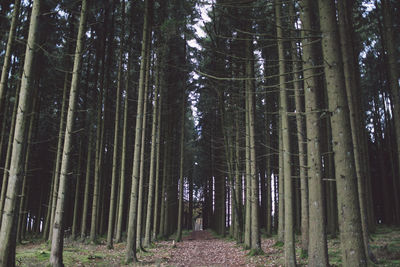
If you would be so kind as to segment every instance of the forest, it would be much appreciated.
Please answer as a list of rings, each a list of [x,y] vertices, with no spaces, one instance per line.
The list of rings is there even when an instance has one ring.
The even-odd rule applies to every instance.
[[[130,266],[143,265],[166,266],[400,266],[400,17],[400,1],[394,0],[83,0],[2,0],[0,4],[0,188],[0,267],[29,266]]]

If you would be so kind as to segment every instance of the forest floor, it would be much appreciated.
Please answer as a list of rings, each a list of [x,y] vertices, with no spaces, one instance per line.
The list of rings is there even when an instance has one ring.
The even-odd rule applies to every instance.
[[[280,245],[276,245],[275,238],[262,238],[263,255],[249,256],[249,251],[244,249],[233,240],[226,238],[221,238],[208,231],[187,232],[182,242],[176,243],[171,240],[157,242],[145,252],[138,252],[138,258],[139,262],[128,266],[281,266],[284,262],[284,248]],[[86,244],[66,238],[65,240],[63,257],[65,266],[124,266],[125,243],[114,244],[114,250],[108,250],[104,239],[100,239],[97,245]],[[400,266],[400,228],[379,227],[375,234],[371,235],[370,245],[378,261],[377,266]],[[17,247],[16,266],[46,266],[49,261],[49,245],[45,242],[33,239],[33,241],[26,241]],[[340,251],[340,242],[338,238],[328,240],[329,252],[329,258],[331,266],[341,266]],[[306,266],[308,260],[301,258],[300,248],[297,241],[296,248],[297,261],[300,266]]]

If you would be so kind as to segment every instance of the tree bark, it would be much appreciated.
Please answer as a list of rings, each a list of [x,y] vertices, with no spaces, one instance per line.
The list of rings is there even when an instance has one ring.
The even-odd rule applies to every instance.
[[[141,137],[141,147],[139,165],[140,163],[139,172],[139,182],[138,193],[137,216],[137,222],[136,226],[137,236],[137,248],[143,251],[142,243],[143,213],[143,202],[145,193],[144,190],[145,179],[146,179],[144,170],[145,166],[146,142],[147,118],[148,93],[149,89],[150,71],[151,55],[150,54],[151,44],[150,33],[147,42],[149,46],[147,49],[146,62],[146,70],[144,84],[144,98],[143,109],[142,122],[141,130],[142,128]]]
[[[18,206],[17,208],[18,193],[21,189],[21,184],[23,176],[25,155],[24,150],[27,140],[27,133],[26,128],[28,125],[28,117],[32,99],[31,92],[33,89],[34,57],[38,32],[38,28],[40,12],[40,0],[33,1],[33,7],[31,15],[28,38],[25,55],[25,59],[21,81],[21,87],[19,95],[18,107],[15,126],[12,153],[9,174],[9,178],[1,225],[0,236],[0,266],[15,266],[16,225]]]
[[[152,124],[150,160],[149,183],[149,188],[147,202],[147,207],[145,235],[144,246],[149,246],[151,242],[151,219],[154,212],[155,215],[158,211],[156,210],[152,211],[153,205],[153,200],[155,195],[156,197],[155,201],[159,202],[157,196],[158,194],[158,186],[156,186],[156,190],[154,193],[154,184],[155,176],[157,176],[158,170],[154,168],[157,163],[159,144],[159,137],[158,133],[160,125],[159,116],[160,100],[161,96],[159,96],[160,89],[159,74],[159,66],[160,60],[158,60],[155,67],[155,82],[154,103],[152,119]],[[156,215],[153,221],[153,223],[156,223]],[[158,180],[156,183],[158,184]]]
[[[182,234],[183,212],[183,199],[184,191],[183,193],[184,175],[184,157],[185,135],[185,117],[186,97],[185,88],[183,88],[182,93],[181,114],[180,141],[180,162],[179,169],[180,167],[179,174],[179,196],[178,217],[177,234],[176,241],[179,242],[182,240]]]
[[[115,117],[114,132],[113,149],[112,172],[110,200],[109,212],[108,219],[107,242],[107,247],[112,250],[113,246],[113,237],[115,218],[115,208],[117,199],[116,193],[117,185],[118,165],[119,139],[119,126],[120,108],[122,85],[122,78],[124,49],[125,29],[125,1],[123,0],[121,3],[121,11],[122,17],[120,39],[121,41],[120,46],[118,67],[117,88],[116,96]]]
[[[324,215],[323,190],[322,177],[323,179],[322,166],[321,147],[320,142],[321,138],[320,119],[320,107],[318,103],[318,91],[322,89],[318,87],[318,82],[317,71],[314,66],[318,64],[317,52],[317,48],[313,34],[317,30],[313,18],[313,3],[309,0],[302,0],[302,6],[301,19],[303,27],[302,31],[303,43],[302,42],[303,50],[304,82],[305,99],[307,147],[308,159],[307,164],[308,168],[308,188],[304,189],[309,191],[309,202],[308,206],[309,210],[309,222],[309,246],[305,248],[308,252],[309,266],[329,266],[328,259],[326,233],[326,229]]]
[[[4,57],[0,81],[0,125],[2,124],[2,120],[5,120],[6,118],[3,113],[3,106],[5,101],[5,97],[7,88],[7,84],[12,53],[17,24],[20,11],[21,0],[15,0],[13,13],[8,38],[7,45]]]
[[[282,144],[283,170],[284,176],[283,180],[284,194],[284,228],[285,258],[285,266],[296,266],[294,231],[293,227],[294,223],[293,214],[293,192],[292,179],[290,138],[289,134],[290,132],[288,116],[288,104],[286,82],[286,76],[285,74],[286,70],[284,54],[285,54],[284,48],[282,26],[282,4],[275,1],[276,27],[278,43],[279,67],[279,80],[280,102],[280,110],[282,138]]]
[[[83,209],[82,213],[81,230],[81,237],[82,241],[86,238],[87,218],[88,209],[89,201],[89,187],[90,185],[91,167],[92,151],[93,135],[91,127],[88,127],[89,135],[88,139],[87,158],[86,163],[85,184],[84,194]]]
[[[327,85],[329,109],[331,117],[332,139],[335,164],[335,173],[336,177],[339,218],[342,260],[344,266],[366,266],[367,264],[363,243],[360,213],[357,188],[357,179],[354,158],[348,105],[346,95],[342,61],[339,41],[339,37],[336,20],[336,12],[334,0],[319,0],[319,13],[322,36],[322,46],[324,62],[325,77]]]
[[[63,251],[64,217],[65,197],[69,167],[69,162],[71,157],[73,133],[74,117],[76,108],[78,91],[80,68],[81,70],[82,57],[84,46],[84,41],[86,29],[87,7],[87,0],[82,0],[81,12],[76,46],[70,92],[69,99],[69,103],[67,115],[65,138],[64,139],[63,154],[60,171],[60,183],[58,191],[57,204],[53,227],[53,232],[51,249],[50,262],[53,267],[57,266],[61,267],[63,266],[62,251]]]
[[[137,262],[136,253],[136,237],[137,203],[138,198],[137,193],[139,177],[140,158],[141,146],[141,139],[143,131],[141,122],[143,115],[143,107],[145,99],[144,91],[145,89],[145,75],[148,70],[146,70],[147,63],[146,55],[148,55],[147,51],[151,45],[147,43],[149,42],[150,38],[148,37],[151,33],[150,12],[150,7],[152,7],[152,0],[145,0],[145,8],[143,32],[143,38],[141,54],[141,60],[138,93],[138,99],[135,134],[134,153],[133,161],[132,182],[130,200],[128,227],[127,245],[126,262],[129,263],[133,261]]]
[[[397,148],[397,154],[400,155],[400,97],[399,74],[400,69],[398,63],[399,57],[398,48],[396,48],[395,38],[395,34],[394,24],[392,16],[392,8],[389,0],[382,0],[382,10],[384,30],[384,42],[387,54],[386,57],[390,91],[392,95],[391,100],[393,104],[393,110],[392,108],[395,131],[395,136]],[[396,192],[394,197],[397,197],[397,201],[395,201],[395,219],[397,220],[396,224],[400,222],[400,206]],[[395,183],[400,184],[400,179],[398,175],[394,177]],[[398,156],[398,162],[397,162],[400,167],[400,156]]]

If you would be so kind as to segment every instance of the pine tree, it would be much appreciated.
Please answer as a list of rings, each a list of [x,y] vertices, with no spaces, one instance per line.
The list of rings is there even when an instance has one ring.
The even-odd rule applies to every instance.
[[[4,209],[2,217],[0,233],[0,266],[15,266],[16,226],[18,212],[17,200],[18,202],[18,193],[20,192],[23,175],[25,159],[25,150],[27,139],[28,114],[29,114],[32,99],[31,94],[33,90],[34,59],[36,48],[36,42],[38,35],[38,30],[41,2],[40,0],[34,0],[33,5],[30,22],[28,39],[27,41],[23,71],[21,82],[14,134],[12,153],[9,172],[9,178]]]
[[[87,9],[87,0],[82,0],[81,11],[74,61],[73,71],[71,83],[71,87],[69,97],[69,102],[67,116],[65,137],[64,139],[63,154],[60,171],[60,184],[58,190],[57,205],[54,219],[52,240],[50,262],[54,266],[63,266],[62,252],[63,248],[64,220],[65,197],[68,175],[69,177],[69,165],[71,158],[74,119],[76,108],[79,83],[79,76],[82,63],[82,57],[84,46],[84,41],[86,29]]]

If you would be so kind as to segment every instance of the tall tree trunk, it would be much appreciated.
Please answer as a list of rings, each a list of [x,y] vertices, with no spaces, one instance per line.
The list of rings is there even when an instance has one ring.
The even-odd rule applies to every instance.
[[[81,227],[81,237],[82,241],[86,238],[87,218],[89,206],[89,187],[90,185],[91,167],[92,151],[93,135],[91,127],[89,125],[88,130],[89,132],[87,154],[86,164],[85,181],[84,197],[82,214]]]
[[[61,104],[61,108],[58,134],[56,155],[55,156],[55,163],[53,175],[52,179],[55,180],[51,183],[53,184],[52,195],[51,208],[51,212],[49,226],[49,236],[48,234],[49,241],[51,241],[53,228],[54,219],[56,207],[58,189],[59,185],[60,171],[62,157],[63,151],[62,152],[63,147],[66,115],[66,107],[68,104],[67,94],[68,92],[68,87],[70,76],[69,72],[71,63],[69,58],[67,56],[66,61],[67,70],[64,76],[63,93]],[[74,24],[71,16],[70,23],[70,35],[72,39],[74,29]],[[67,53],[72,54],[73,45],[70,41],[67,46]]]
[[[320,108],[318,104],[318,91],[322,89],[318,87],[318,78],[316,75],[317,71],[315,67],[318,63],[317,53],[318,49],[315,43],[315,37],[313,37],[313,33],[316,29],[313,16],[314,12],[313,4],[311,0],[302,0],[302,6],[301,19],[303,27],[302,32],[303,44],[302,42],[303,49],[304,83],[305,99],[307,142],[308,187],[304,189],[309,191],[309,223],[309,236],[308,257],[310,266],[328,266],[328,259],[326,233],[326,229],[324,217],[323,189],[322,176],[323,178],[322,168],[321,147],[320,142],[321,138],[320,121]]]
[[[24,219],[27,213],[26,210],[27,202],[28,196],[27,198],[28,190],[28,180],[27,176],[29,169],[30,156],[32,148],[32,144],[31,144],[33,137],[33,132],[34,132],[33,128],[35,124],[36,116],[36,109],[38,97],[36,93],[33,97],[32,112],[31,117],[29,123],[28,134],[26,148],[26,154],[24,166],[24,172],[23,183],[21,191],[21,195],[19,211],[18,222],[17,237],[16,239],[19,244],[22,242],[22,234],[24,226],[26,221]],[[37,217],[40,225],[40,212]],[[35,86],[35,91],[37,90],[38,86]]]
[[[0,125],[2,124],[2,120],[5,120],[6,118],[3,113],[3,107],[5,100],[9,71],[10,66],[14,40],[16,31],[16,26],[17,26],[20,9],[21,0],[15,0],[14,4],[14,8],[11,22],[5,54],[3,59],[3,63],[0,81]]]
[[[251,249],[257,254],[261,252],[260,228],[259,225],[259,186],[258,188],[259,182],[256,172],[256,162],[255,139],[255,108],[254,99],[255,87],[254,80],[248,79],[246,82],[246,93],[248,104],[248,116],[249,138],[250,170],[251,192],[250,198],[247,200],[251,202]],[[253,49],[252,40],[246,41],[246,78],[254,78],[254,60],[253,62],[254,54]]]
[[[184,191],[183,193],[184,175],[184,157],[185,135],[185,117],[186,97],[185,88],[183,88],[182,91],[181,115],[180,140],[180,153],[179,176],[179,197],[178,202],[179,200],[178,213],[178,220],[177,231],[176,242],[180,242],[182,238],[182,234],[183,212],[183,199]]]
[[[142,122],[141,130],[142,128],[141,139],[141,149],[140,153],[139,181],[138,193],[137,216],[137,222],[136,226],[137,236],[137,248],[143,251],[142,242],[142,233],[143,211],[144,189],[145,179],[146,179],[144,170],[145,166],[146,142],[147,118],[148,93],[149,89],[150,72],[151,54],[150,56],[151,38],[151,34],[148,35],[149,40],[147,41],[149,45],[147,50],[146,61],[146,71],[144,83],[144,98],[143,109]]]
[[[13,144],[14,134],[16,123],[16,118],[18,110],[19,97],[20,97],[21,84],[19,84],[16,89],[15,102],[13,107],[13,111],[11,119],[10,132],[9,132],[7,148],[6,157],[4,166],[4,170],[2,182],[0,201],[0,225],[2,221],[2,216],[4,213],[4,206],[6,198],[7,187],[8,183],[9,173],[8,171],[5,171],[10,169],[11,160],[13,148]]]
[[[332,140],[335,163],[335,171],[336,177],[339,218],[341,241],[342,261],[344,266],[366,266],[367,263],[364,248],[357,188],[357,179],[355,167],[349,114],[348,105],[346,97],[345,84],[339,40],[339,36],[337,28],[335,3],[331,0],[319,0],[319,13],[322,36],[322,46],[324,62],[325,77],[327,85],[329,109],[331,113]]]
[[[308,204],[309,206],[307,171],[307,150],[306,146],[307,142],[303,102],[303,97],[302,99],[303,92],[301,88],[300,76],[301,67],[300,58],[298,55],[298,49],[296,41],[292,39],[291,44],[294,78],[295,101],[296,111],[297,139],[298,143],[299,161],[300,177],[301,209],[301,247],[303,256],[308,254],[309,234],[309,211]],[[293,28],[292,31],[296,32],[295,26],[297,19],[295,12],[294,4],[290,2],[289,8],[291,23]],[[296,219],[300,221],[300,218]]]
[[[149,185],[149,188],[147,202],[147,211],[146,218],[144,246],[149,246],[151,242],[151,220],[153,213],[153,200],[155,195],[155,201],[159,202],[157,197],[158,193],[158,180],[157,183],[156,190],[154,193],[154,184],[155,176],[157,176],[158,169],[155,168],[156,161],[158,157],[159,141],[159,137],[158,133],[160,125],[159,116],[160,100],[161,96],[159,97],[160,86],[159,77],[159,67],[160,61],[158,58],[155,68],[155,81],[154,104],[152,118],[151,148],[150,155]],[[153,223],[156,223],[156,215],[153,221]],[[159,211],[154,210],[154,215]]]
[[[398,48],[396,48],[396,44],[394,24],[392,16],[393,8],[391,7],[390,0],[382,0],[382,10],[384,30],[384,42],[387,54],[386,57],[387,65],[387,69],[389,81],[390,91],[392,95],[391,100],[393,104],[393,110],[392,108],[395,131],[395,136],[397,148],[397,155],[400,155],[400,97],[399,74],[400,69],[398,63],[399,57]],[[400,211],[399,202],[397,201],[395,205],[397,223],[399,223],[400,217]],[[392,178],[396,179],[398,185],[400,182],[400,174]],[[398,156],[398,165],[400,168],[400,156]],[[395,194],[397,195],[397,191]]]
[[[115,113],[114,136],[112,168],[111,193],[110,191],[110,202],[108,220],[107,243],[107,247],[111,250],[113,247],[113,237],[115,217],[115,209],[117,197],[116,194],[117,185],[118,165],[119,139],[119,128],[120,106],[121,98],[123,65],[124,61],[123,59],[124,53],[125,25],[125,0],[121,0],[121,10],[122,16],[120,41],[121,39],[119,55],[117,85]]]
[[[21,87],[19,95],[18,107],[15,126],[12,152],[6,196],[4,207],[4,212],[2,217],[0,235],[0,266],[15,266],[16,227],[17,213],[18,209],[17,202],[23,176],[25,155],[24,150],[27,140],[27,133],[26,129],[28,125],[28,116],[32,99],[31,94],[33,88],[34,57],[38,32],[38,28],[40,12],[40,0],[34,0],[30,21],[29,31],[22,77],[21,80]]]
[[[293,192],[292,179],[290,139],[290,133],[288,115],[288,104],[286,84],[286,77],[285,73],[286,71],[284,54],[285,54],[284,48],[282,26],[282,4],[275,1],[276,27],[278,43],[279,66],[280,110],[282,138],[282,143],[283,167],[284,177],[283,181],[284,185],[284,199],[285,197],[284,206],[284,226],[285,232],[284,236],[285,250],[285,266],[296,266],[295,248],[294,231],[293,227],[294,223],[293,214]]]
[[[368,256],[372,253],[369,249],[368,243],[369,235],[367,218],[366,183],[367,174],[365,165],[369,162],[363,162],[362,154],[361,141],[362,136],[360,132],[362,128],[361,124],[360,109],[357,99],[359,92],[359,84],[357,83],[356,70],[354,64],[356,55],[353,49],[353,37],[354,31],[352,28],[353,23],[352,18],[352,4],[349,4],[348,1],[340,0],[338,1],[339,25],[339,30],[343,63],[347,99],[349,107],[350,115],[351,132],[352,138],[356,173],[357,177],[358,192],[360,207],[360,211],[365,252]]]
[[[250,164],[250,140],[249,117],[249,109],[248,104],[247,88],[245,88],[245,145],[245,190],[246,188],[245,195],[245,225],[244,244],[246,248],[251,248],[251,227],[252,213],[251,208],[252,208],[250,200],[251,198],[251,187]]]
[[[145,0],[145,9],[143,31],[143,38],[141,54],[141,60],[138,93],[138,100],[136,122],[135,133],[134,154],[133,161],[132,182],[130,200],[127,243],[126,262],[128,263],[133,261],[137,262],[136,253],[136,237],[137,201],[137,194],[139,175],[141,143],[143,129],[141,127],[141,122],[143,115],[143,107],[145,99],[144,91],[145,89],[145,74],[150,70],[146,70],[147,63],[146,55],[148,55],[147,51],[150,47],[149,41],[150,41],[149,35],[151,34],[151,20],[150,20],[152,4],[152,0]]]
[[[75,177],[76,177],[75,192],[74,201],[73,216],[73,220],[71,234],[72,239],[74,240],[77,238],[78,222],[78,217],[79,201],[81,178],[82,180],[81,175],[82,175],[81,170],[81,165],[83,158],[83,153],[82,149],[83,145],[81,140],[79,146],[78,163],[78,164],[76,168],[76,172]]]
[[[240,146],[240,114],[237,110],[235,118],[235,160],[235,191],[237,204],[236,202],[237,209],[236,212],[237,216],[234,218],[238,221],[235,222],[236,226],[235,228],[236,232],[235,237],[238,243],[243,243],[243,220],[242,185],[241,167]]]
[[[51,250],[50,262],[54,267],[58,266],[63,267],[62,252],[63,250],[64,218],[65,196],[68,176],[70,158],[72,149],[74,117],[76,108],[79,82],[79,75],[81,67],[82,57],[84,46],[84,39],[86,35],[87,1],[86,0],[82,0],[81,13],[78,33],[75,53],[69,100],[68,112],[67,114],[66,129],[64,141],[63,154],[60,172],[60,183],[58,191],[57,205],[56,210],[53,227],[53,232]]]
[[[156,156],[155,163],[156,161],[155,172],[155,194],[153,214],[153,239],[156,239],[158,235],[160,227],[160,222],[159,224],[160,218],[160,213],[159,209],[160,203],[160,199],[162,202],[162,196],[161,198],[159,194],[160,192],[160,161],[161,152],[160,148],[161,138],[161,118],[163,103],[163,91],[161,87],[160,89],[159,104],[158,119],[157,117],[158,125],[156,135],[156,140],[157,144],[156,151]]]

